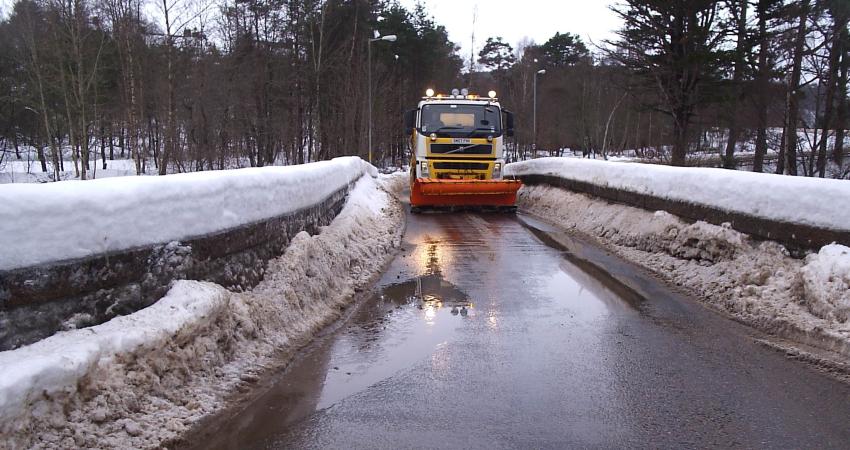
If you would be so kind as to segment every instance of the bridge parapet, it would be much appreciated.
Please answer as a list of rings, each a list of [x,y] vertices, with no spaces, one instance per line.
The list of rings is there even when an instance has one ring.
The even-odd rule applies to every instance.
[[[510,164],[506,168],[506,175],[522,180],[527,185],[548,185],[586,194],[613,202],[655,211],[662,210],[688,220],[708,222],[717,225],[728,224],[732,228],[756,238],[780,242],[792,251],[814,250],[833,242],[850,246],[850,182],[843,180],[810,179],[769,174],[757,174],[720,169],[675,167],[565,158],[543,158]]]
[[[63,200],[84,208],[92,205],[92,195],[98,195],[95,210],[104,215],[112,212],[116,217],[103,216],[105,226],[87,231],[118,248],[98,251],[90,236],[77,236],[65,226],[76,219],[88,224],[89,211],[64,220],[48,218],[41,222],[31,217],[49,216],[54,205],[36,200],[56,193],[58,183],[0,191],[0,197],[19,195],[15,201],[0,202],[0,222],[6,221],[0,242],[3,253],[0,257],[0,351],[13,349],[42,339],[62,330],[81,328],[102,323],[114,317],[129,314],[156,302],[166,294],[172,281],[181,279],[212,281],[234,291],[249,290],[263,279],[266,262],[282,254],[293,237],[302,230],[312,234],[330,223],[343,208],[349,190],[360,177],[376,170],[358,158],[340,159],[294,167],[275,167],[133,179],[110,179],[74,182]],[[39,236],[26,228],[38,227],[38,233],[66,235],[53,246],[55,253],[29,254]],[[27,201],[35,205],[25,218],[14,223],[15,206]],[[140,184],[128,196],[127,184]],[[103,188],[92,194],[91,186]],[[149,206],[150,201],[164,204]],[[161,196],[156,199],[142,193]],[[181,221],[186,227],[174,226]],[[194,215],[197,223],[189,223]]]

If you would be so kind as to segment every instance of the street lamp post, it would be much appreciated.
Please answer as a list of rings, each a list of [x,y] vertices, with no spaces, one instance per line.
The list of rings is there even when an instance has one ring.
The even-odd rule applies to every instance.
[[[536,119],[537,111],[537,82],[538,76],[546,73],[546,69],[541,69],[536,72],[534,76],[533,89],[533,142],[534,156],[536,159],[537,153],[537,123]]]
[[[371,164],[372,162],[372,130],[373,126],[372,121],[372,100],[371,53],[371,43],[377,41],[383,41],[394,42],[398,39],[396,35],[392,35],[380,36],[376,31],[376,37],[368,40],[367,49],[367,67],[368,89],[368,159]]]

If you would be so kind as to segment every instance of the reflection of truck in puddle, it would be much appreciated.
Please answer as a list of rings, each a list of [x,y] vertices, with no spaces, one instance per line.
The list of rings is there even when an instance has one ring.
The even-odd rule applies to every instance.
[[[427,316],[430,312],[434,314],[441,308],[451,308],[451,313],[466,316],[473,305],[468,295],[443,278],[438,274],[431,274],[418,277],[408,281],[383,288],[382,293],[385,297],[398,301],[416,304],[417,308],[425,310]]]

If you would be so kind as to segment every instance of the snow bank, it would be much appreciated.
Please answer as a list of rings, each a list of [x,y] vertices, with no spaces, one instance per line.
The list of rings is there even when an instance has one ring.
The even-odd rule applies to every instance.
[[[195,237],[286,214],[315,204],[366,174],[377,175],[376,168],[356,157],[345,157],[332,160],[295,166],[253,168],[168,175],[160,177],[129,177],[80,181],[67,181],[45,184],[0,184],[0,270],[9,270],[47,262],[71,259]]]
[[[611,203],[591,196],[544,185],[525,186],[519,191],[518,204],[521,210],[546,219],[569,231],[588,235],[623,258],[649,269],[661,278],[686,290],[695,298],[754,327],[778,336],[850,357],[850,248],[836,244],[828,245],[803,259],[793,258],[781,244],[770,241],[758,241],[727,226],[719,226],[703,222],[689,223],[671,214]]]
[[[232,394],[248,390],[264,370],[276,370],[286,363],[298,348],[308,343],[319,330],[339,317],[345,305],[381,271],[400,242],[404,215],[402,207],[382,186],[389,180],[364,176],[355,184],[341,213],[315,236],[302,231],[293,238],[283,255],[268,262],[264,280],[248,293],[230,293],[215,284],[186,281],[175,282],[167,296],[151,307],[92,328],[60,333],[41,342],[0,354],[0,448],[159,448],[167,446],[204,417],[222,409]]]
[[[833,244],[822,247],[818,253],[807,256],[805,265],[802,269],[803,284],[806,304],[812,313],[821,318],[846,322],[850,319],[850,248],[842,245]]]
[[[708,168],[688,168],[659,165],[614,162],[569,158],[540,158],[506,165],[505,175],[519,176],[532,175],[547,175],[688,203],[692,203],[724,210],[782,222],[787,222],[842,231],[850,230],[850,184],[846,181],[747,172]]]
[[[176,281],[166,296],[153,305],[130,315],[118,317],[102,324],[85,329],[59,333],[31,345],[12,351],[0,352],[0,423],[7,421],[41,399],[68,396],[75,392],[80,379],[98,364],[107,363],[118,355],[138,352],[144,347],[153,348],[161,346],[174,337],[181,334],[191,334],[193,329],[214,317],[227,304],[230,294],[226,289],[211,283],[192,281]]]

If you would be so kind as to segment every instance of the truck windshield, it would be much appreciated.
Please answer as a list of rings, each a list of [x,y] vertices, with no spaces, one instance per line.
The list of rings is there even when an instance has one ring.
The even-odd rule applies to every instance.
[[[420,130],[423,134],[435,134],[456,137],[466,137],[497,136],[501,134],[501,120],[499,108],[493,105],[449,104],[429,104],[423,106],[421,111]]]

